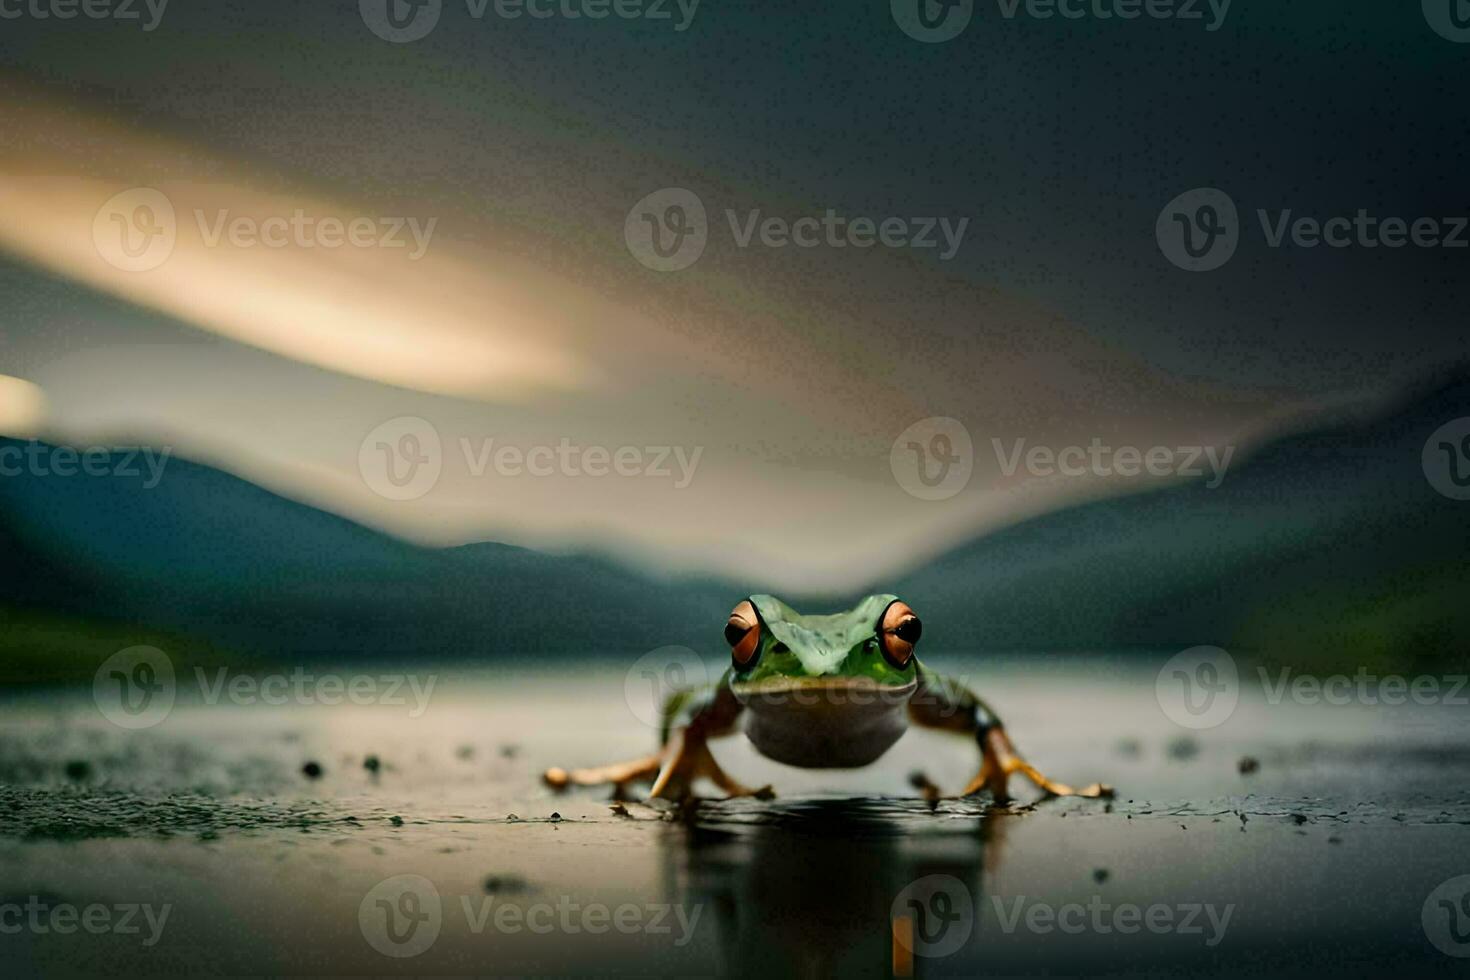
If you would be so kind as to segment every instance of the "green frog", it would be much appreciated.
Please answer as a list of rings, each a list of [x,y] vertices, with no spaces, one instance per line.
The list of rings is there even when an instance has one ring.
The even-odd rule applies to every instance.
[[[959,795],[966,796],[988,791],[997,802],[1009,801],[1008,779],[1019,772],[1048,796],[1111,797],[1113,789],[1097,782],[1080,789],[1049,779],[1019,755],[994,711],[964,686],[928,670],[914,654],[924,629],[918,615],[896,595],[870,595],[849,611],[833,615],[801,615],[772,595],[753,595],[736,604],[723,631],[731,653],[731,665],[711,690],[672,691],[663,704],[659,751],[645,757],[597,768],[546,770],[544,781],[557,790],[573,785],[612,785],[621,797],[631,784],[652,780],[651,798],[681,801],[692,796],[695,781],[705,777],[730,796],[772,796],[770,787],[748,788],[725,773],[707,747],[710,740],[743,732],[759,753],[778,762],[805,768],[854,768],[873,763],[897,741],[910,723],[972,738],[980,751],[979,771]],[[917,784],[937,795],[936,789],[922,780]]]

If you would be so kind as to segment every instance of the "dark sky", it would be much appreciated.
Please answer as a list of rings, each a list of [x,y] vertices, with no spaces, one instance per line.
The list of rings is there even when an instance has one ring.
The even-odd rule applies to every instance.
[[[673,564],[770,569],[776,579],[869,578],[872,564],[903,564],[951,539],[1068,498],[1131,487],[1094,479],[1004,481],[988,451],[991,437],[1064,447],[1101,437],[1142,446],[1250,442],[1306,412],[1373,402],[1464,355],[1469,248],[1270,247],[1255,213],[1449,219],[1470,214],[1465,170],[1470,49],[1431,30],[1435,3],[1235,1],[1215,31],[1207,3],[1199,20],[1005,17],[999,0],[976,4],[970,25],[950,41],[924,44],[903,33],[887,3],[699,4],[685,31],[676,5],[669,20],[471,17],[463,0],[447,0],[427,37],[391,44],[370,32],[356,2],[172,3],[151,32],[132,20],[0,20],[5,175],[0,370],[46,389],[49,433],[70,437],[163,439],[281,490],[421,539],[601,543]],[[425,264],[356,268],[383,319],[301,348],[320,325],[290,288],[332,275],[314,253],[277,267],[214,249],[189,278],[207,298],[236,297],[232,324],[173,303],[179,281],[122,280],[55,258],[37,228],[74,217],[37,208],[36,179],[81,179],[70,200],[90,222],[100,181],[248,209],[244,193],[337,208],[334,213],[436,217],[436,238]],[[418,501],[382,501],[357,475],[359,442],[382,421],[408,413],[431,420],[444,438],[704,447],[697,479],[676,493],[655,479],[486,482],[446,459],[442,483]],[[959,250],[737,247],[723,213],[969,219]],[[908,425],[932,415],[959,419],[977,445],[972,483],[947,501],[918,500],[895,484],[888,448]],[[623,223],[639,198],[668,186],[694,191],[711,218],[705,252],[688,270],[654,273],[629,255]],[[1214,272],[1183,271],[1162,255],[1154,224],[1170,199],[1200,186],[1221,189],[1239,210],[1238,251]],[[406,375],[361,362],[363,345],[460,343],[450,320],[472,331],[483,314],[487,349],[520,349],[524,388],[493,372],[442,384],[442,362]],[[267,291],[302,321],[297,334],[262,336],[250,299]]]

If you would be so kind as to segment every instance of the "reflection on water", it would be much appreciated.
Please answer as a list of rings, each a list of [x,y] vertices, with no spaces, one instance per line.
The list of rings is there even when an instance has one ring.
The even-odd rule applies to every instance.
[[[894,900],[914,882],[930,875],[952,875],[977,899],[983,893],[983,869],[1001,854],[1006,823],[1017,818],[1010,810],[973,801],[946,803],[942,815],[921,801],[884,798],[812,798],[781,801],[736,800],[702,804],[685,829],[685,847],[667,850],[664,857],[668,890],[707,904],[717,915],[722,966],[730,974],[763,976],[794,972],[802,976],[821,977],[871,973],[877,964],[909,962],[904,942],[894,951]]]

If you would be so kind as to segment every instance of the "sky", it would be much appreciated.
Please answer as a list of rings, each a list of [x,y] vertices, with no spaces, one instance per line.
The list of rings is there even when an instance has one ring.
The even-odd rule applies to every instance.
[[[0,372],[0,396],[0,427],[70,441],[160,443],[293,497],[424,543],[501,540],[549,549],[594,548],[657,567],[766,577],[773,588],[841,588],[909,567],[976,534],[1091,495],[1141,491],[1188,473],[1059,472],[1044,459],[1089,446],[1213,450],[1238,462],[1263,438],[1330,413],[1365,412],[1465,355],[1466,251],[1447,247],[1301,244],[1293,220],[1432,218],[1444,236],[1470,208],[1463,171],[1470,48],[1435,31],[1433,4],[1236,2],[1201,19],[1006,16],[1007,3],[978,4],[958,35],[932,44],[905,33],[903,3],[811,3],[787,12],[747,2],[668,6],[670,18],[511,17],[446,0],[431,31],[414,41],[384,40],[381,1],[142,7],[142,20],[8,17],[0,38]],[[1176,212],[1201,218],[1192,188],[1218,188],[1234,209],[1235,252],[1208,272],[1179,266],[1162,244]],[[935,488],[917,479],[915,452],[959,454]],[[1010,466],[1040,446],[1040,464]]]

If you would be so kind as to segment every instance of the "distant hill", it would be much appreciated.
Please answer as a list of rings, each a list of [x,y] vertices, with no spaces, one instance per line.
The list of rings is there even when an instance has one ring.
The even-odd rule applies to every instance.
[[[421,548],[279,496],[216,469],[174,458],[156,487],[145,488],[146,472],[137,478],[28,475],[0,477],[0,606],[176,632],[209,641],[212,646],[273,656],[473,656],[510,651],[526,653],[623,653],[718,638],[731,604],[731,587],[707,583],[662,581],[594,556],[556,556],[493,542],[443,549]],[[0,438],[0,447],[26,444]]]
[[[1444,498],[1429,485],[1421,465],[1422,446],[1437,427],[1470,414],[1470,378],[1460,376],[1370,422],[1296,434],[1273,441],[1233,465],[1221,485],[1212,491],[1201,481],[1075,506],[1031,519],[964,545],[898,578],[893,588],[939,616],[926,615],[926,636],[942,647],[1053,648],[1181,647],[1206,643],[1226,645],[1284,662],[1389,663],[1470,661],[1470,503]]]
[[[1429,487],[1419,463],[1423,442],[1445,421],[1470,414],[1470,379],[1458,378],[1372,422],[1286,436],[1237,461],[1217,490],[1195,482],[1062,509],[979,538],[870,590],[902,593],[921,612],[929,650],[1168,648],[1213,642],[1281,661],[1351,664],[1470,661],[1470,503],[1448,500]],[[767,586],[710,579],[661,579],[602,557],[552,555],[491,542],[441,550],[419,547],[279,496],[218,470],[175,458],[156,487],[146,488],[147,476],[0,476],[0,613],[11,650],[46,636],[46,649],[64,649],[72,636],[174,635],[213,649],[268,659],[535,656],[632,654],[675,643],[719,655],[721,625],[735,598]],[[833,609],[852,597],[792,598],[798,606]]]

